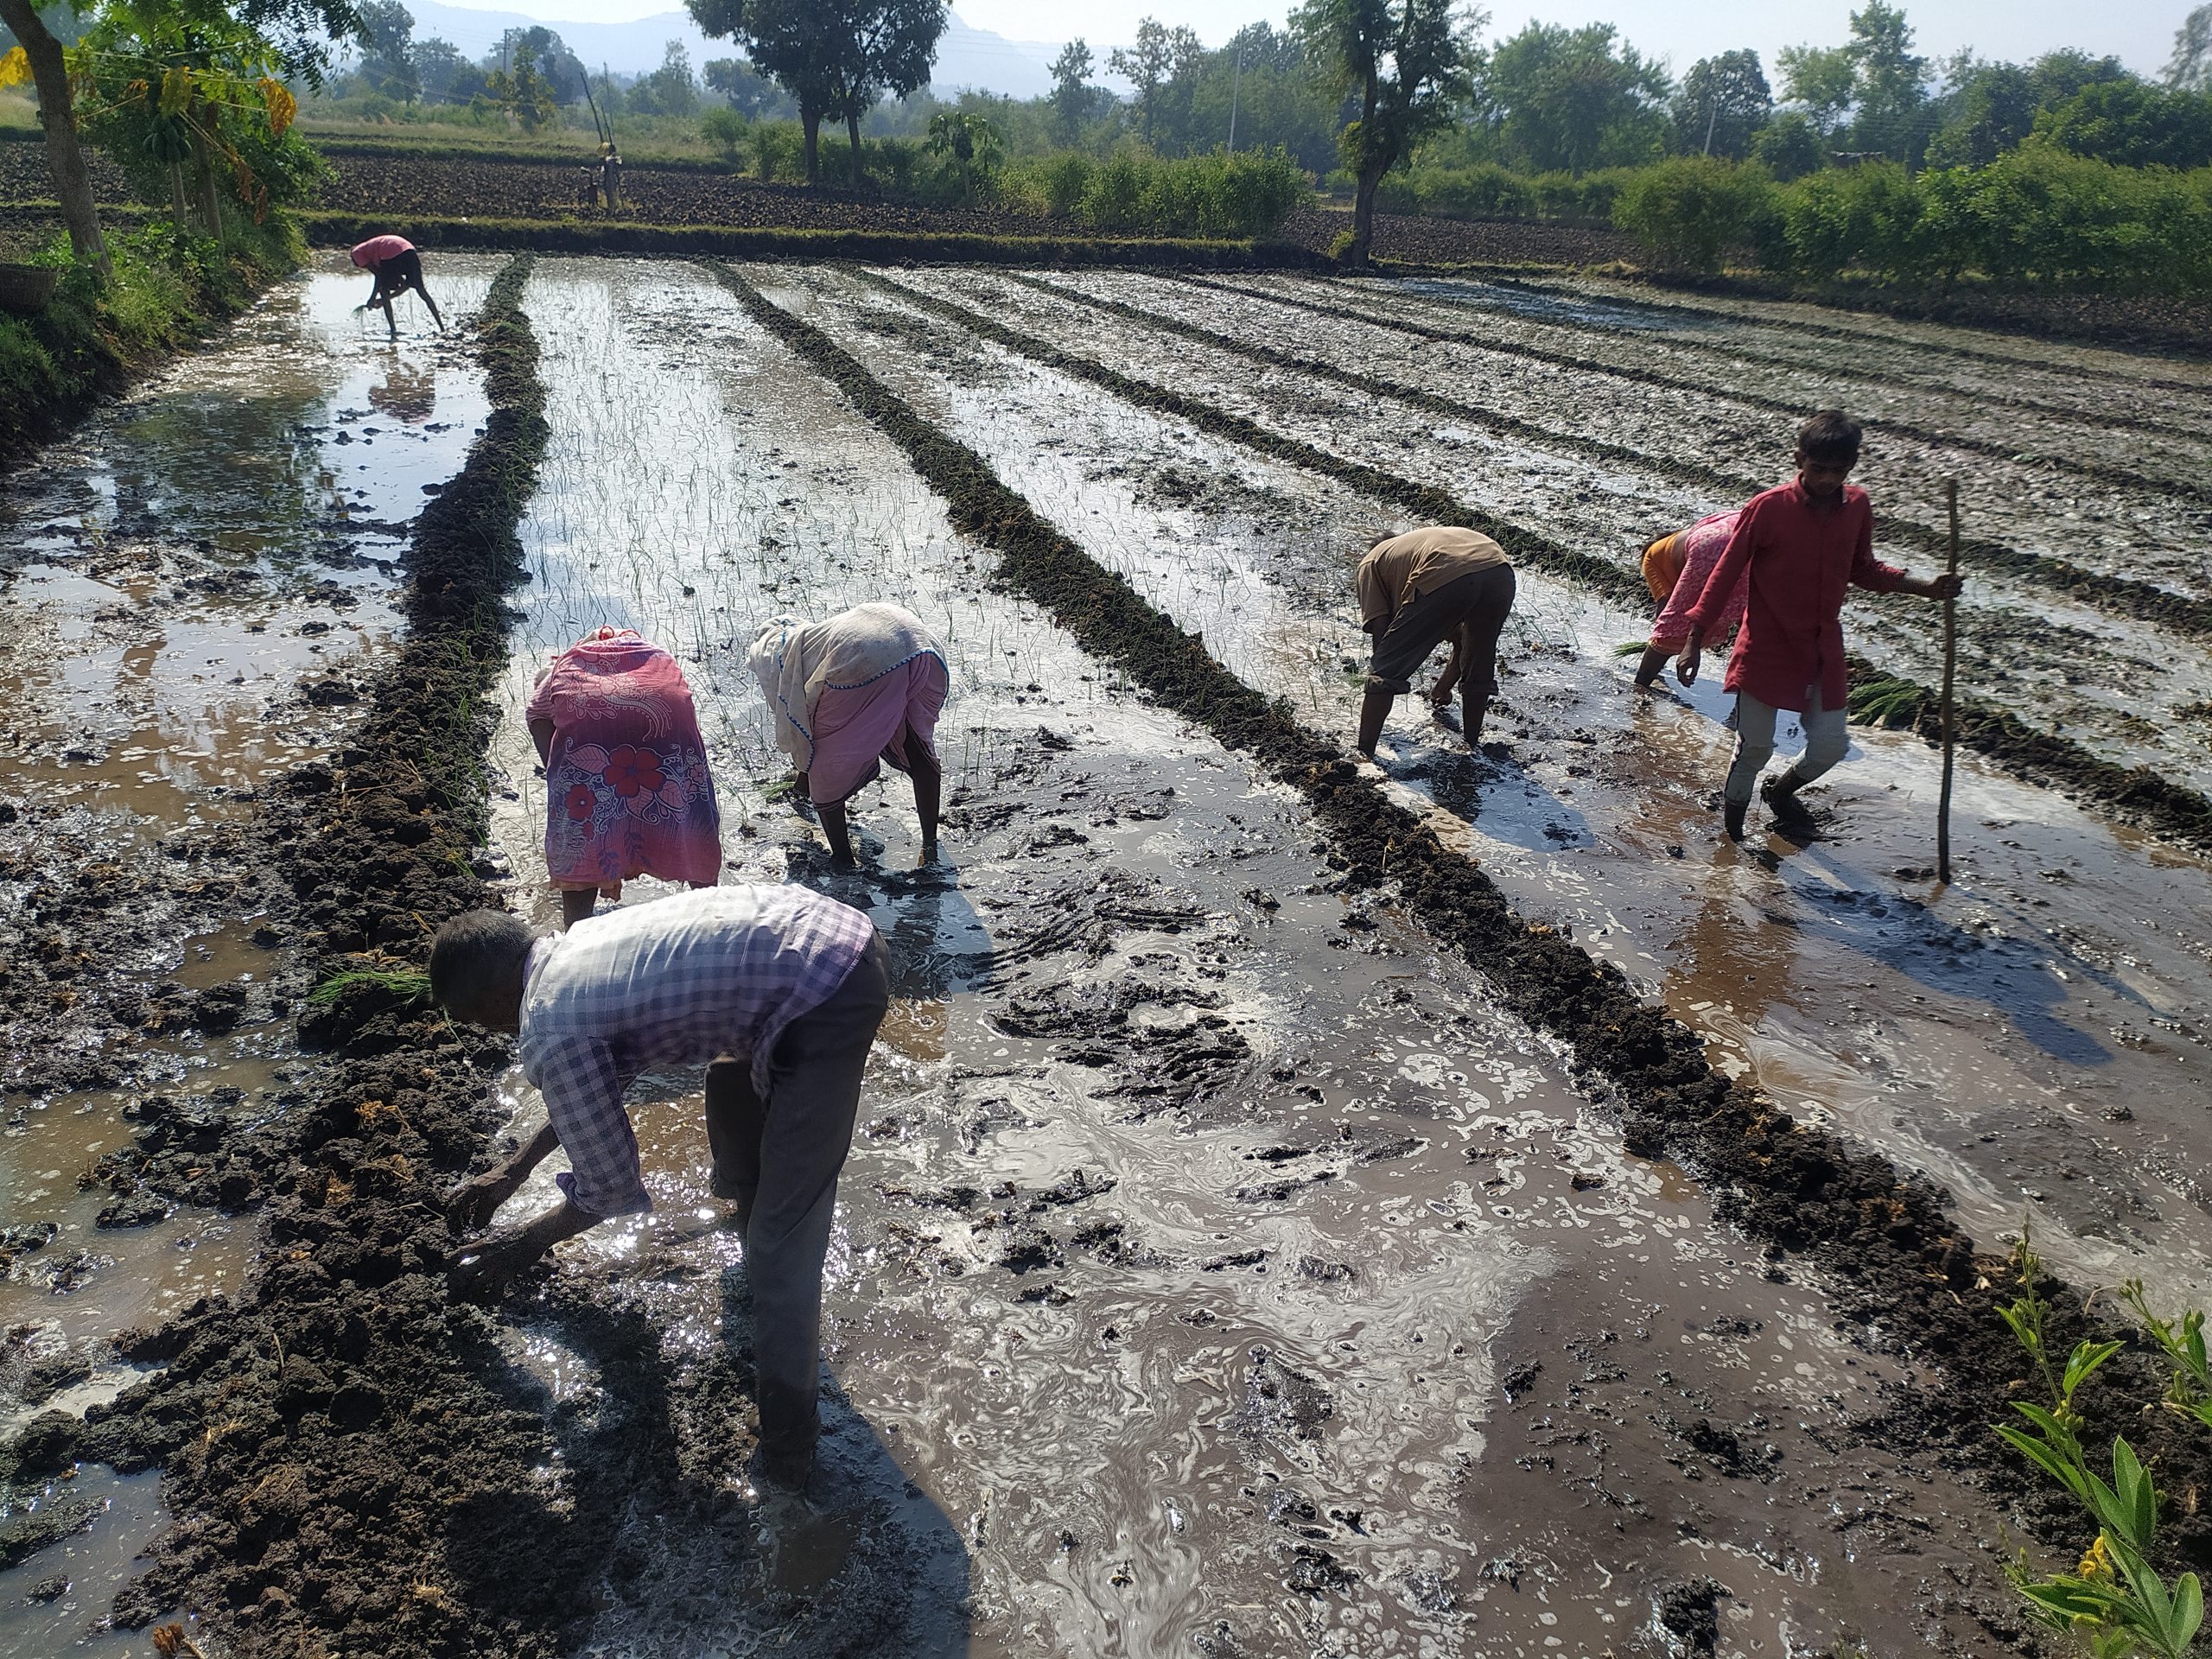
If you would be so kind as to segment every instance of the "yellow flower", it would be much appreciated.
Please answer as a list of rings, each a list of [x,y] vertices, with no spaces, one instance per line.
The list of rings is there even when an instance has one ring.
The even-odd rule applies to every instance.
[[[0,56],[0,87],[14,86],[31,79],[31,73],[28,54],[24,48],[19,45]]]
[[[2115,1568],[2108,1550],[2105,1535],[2101,1532],[2094,1541],[2080,1560],[2076,1575],[2085,1580],[2094,1582],[2111,1582],[2116,1576]]]

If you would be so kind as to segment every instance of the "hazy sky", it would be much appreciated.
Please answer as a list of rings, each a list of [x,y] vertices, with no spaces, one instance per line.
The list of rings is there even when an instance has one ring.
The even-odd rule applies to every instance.
[[[2018,60],[2063,45],[2118,56],[2137,71],[2152,74],[2163,67],[2191,0],[2114,0],[2085,7],[2077,0],[1902,0],[1923,52],[1942,56],[1969,45],[1984,56]],[[1758,49],[1771,72],[1775,52],[1785,44],[1833,44],[1843,39],[1855,0],[1803,0],[1785,7],[1761,0],[1497,0],[1487,39],[1514,32],[1531,18],[1575,25],[1598,19],[1614,22],[1625,38],[1651,55],[1670,58],[1677,73],[1701,55],[1747,45]],[[958,0],[954,9],[967,24],[1020,40],[1056,42],[1080,34],[1097,49],[1132,39],[1139,19],[1150,16],[1194,28],[1209,44],[1217,44],[1243,24],[1262,18],[1280,22],[1292,9],[1291,0]],[[552,21],[621,22],[677,10],[672,0],[497,0],[489,9],[516,10]]]

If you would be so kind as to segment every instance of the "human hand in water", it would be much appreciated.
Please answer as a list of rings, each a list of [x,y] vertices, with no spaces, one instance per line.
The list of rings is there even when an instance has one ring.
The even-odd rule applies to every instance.
[[[555,1244],[594,1226],[600,1218],[581,1210],[564,1198],[562,1203],[523,1226],[504,1230],[480,1242],[461,1245],[446,1258],[450,1300],[491,1300],[503,1294],[512,1281],[540,1259]]]
[[[455,1250],[447,1260],[448,1300],[458,1301],[492,1301],[502,1297],[513,1280],[545,1254],[547,1248],[529,1228],[513,1229]]]
[[[456,1232],[474,1232],[486,1226],[498,1209],[514,1192],[518,1184],[505,1169],[483,1173],[461,1184],[447,1195],[443,1207],[448,1220]]]
[[[1676,664],[1676,670],[1679,682],[1685,686],[1695,683],[1702,655],[1701,636],[1699,631],[1693,630]]]

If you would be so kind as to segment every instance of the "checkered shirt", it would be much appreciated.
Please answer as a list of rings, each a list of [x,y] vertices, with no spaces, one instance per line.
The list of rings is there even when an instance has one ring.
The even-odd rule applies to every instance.
[[[654,1065],[704,1064],[724,1053],[751,1057],[753,1085],[766,1099],[769,1064],[779,1036],[791,1021],[820,1005],[840,987],[876,932],[866,914],[798,886],[721,886],[613,911],[534,944],[526,966],[518,1049],[524,1077],[539,1090],[573,1172],[558,1181],[575,1206],[600,1217],[649,1211],[636,1140],[622,1097],[631,1082]]]

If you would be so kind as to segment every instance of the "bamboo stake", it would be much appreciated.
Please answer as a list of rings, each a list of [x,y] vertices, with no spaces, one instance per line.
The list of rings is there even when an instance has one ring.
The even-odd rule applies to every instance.
[[[1950,810],[1953,789],[1955,734],[1955,676],[1956,647],[1956,597],[1944,600],[1944,660],[1941,708],[1942,761],[1938,817],[1938,880],[1947,886],[1951,880],[1950,850]],[[1955,579],[1958,571],[1960,541],[1957,482],[1955,477],[1946,477],[1945,488],[1948,527],[1947,572]]]

